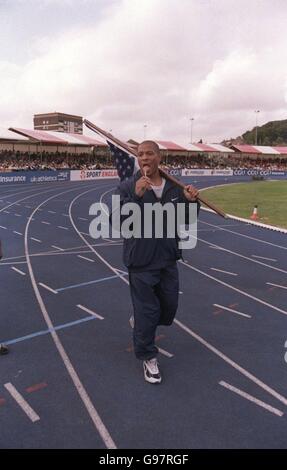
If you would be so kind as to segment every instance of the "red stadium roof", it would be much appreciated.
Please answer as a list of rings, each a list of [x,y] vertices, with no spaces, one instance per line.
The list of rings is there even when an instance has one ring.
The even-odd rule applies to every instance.
[[[200,150],[204,151],[213,152],[218,152],[218,150],[213,147],[206,144],[197,143],[195,144]]]
[[[281,154],[287,154],[287,147],[278,146],[274,147],[273,148],[279,152]]]
[[[16,133],[29,138],[36,141],[49,144],[49,143],[53,144],[66,145],[84,145],[103,146],[107,146],[106,142],[98,140],[92,137],[79,134],[65,133],[53,131],[46,131],[34,130],[19,128],[10,128],[10,130]]]
[[[173,142],[169,141],[156,141],[160,146],[167,150],[173,150],[186,151],[187,149]]]
[[[241,145],[233,145],[232,148],[242,153],[246,154],[267,155],[282,155],[287,154],[287,147],[279,146],[261,146]]]
[[[232,147],[236,150],[240,151],[239,152],[251,154],[260,154],[261,152],[257,149],[250,145],[233,145]]]
[[[12,128],[12,127],[9,129],[21,135],[23,135],[37,141],[45,143],[50,143],[67,144],[68,142],[63,139],[51,135],[50,136],[48,132],[44,131],[32,130],[20,128]]]
[[[0,128],[0,140],[15,141],[20,141],[24,142],[29,140],[28,138],[24,136],[19,134],[15,134],[15,132],[12,132],[12,131],[5,128]]]

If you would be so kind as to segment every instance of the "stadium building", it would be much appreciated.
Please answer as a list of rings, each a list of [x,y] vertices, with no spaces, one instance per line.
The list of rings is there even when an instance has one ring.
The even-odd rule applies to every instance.
[[[63,113],[55,112],[53,113],[35,114],[33,119],[34,125],[34,130],[45,130],[61,132],[77,134],[83,134],[83,118],[80,116]]]

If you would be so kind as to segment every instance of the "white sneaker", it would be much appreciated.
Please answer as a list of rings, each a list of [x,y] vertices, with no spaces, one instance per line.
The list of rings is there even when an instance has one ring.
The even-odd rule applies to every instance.
[[[132,315],[129,320],[130,325],[133,330],[134,328],[135,323],[134,320],[134,316]]]
[[[158,366],[157,358],[152,358],[151,360],[147,360],[143,361],[144,375],[146,381],[153,384],[157,383],[161,383],[161,379],[162,380]]]

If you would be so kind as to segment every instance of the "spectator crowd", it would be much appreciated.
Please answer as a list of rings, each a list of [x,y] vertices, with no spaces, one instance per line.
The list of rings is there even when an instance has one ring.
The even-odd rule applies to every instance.
[[[87,153],[74,154],[64,153],[50,153],[46,152],[38,153],[30,153],[7,151],[0,151],[0,172],[27,170],[60,170],[65,169],[69,170],[108,169],[115,168],[110,155],[107,156]],[[267,170],[283,170],[287,171],[287,158],[269,158],[264,156],[252,157],[229,154],[228,155],[196,154],[189,156],[183,156],[179,155],[173,156],[168,156],[164,155],[162,161],[163,165],[172,168],[200,169],[204,168],[211,169],[256,168],[260,167]]]

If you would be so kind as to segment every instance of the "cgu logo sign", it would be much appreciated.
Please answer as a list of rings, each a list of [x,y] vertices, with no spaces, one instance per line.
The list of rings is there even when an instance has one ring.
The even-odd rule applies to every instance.
[[[270,170],[265,170],[249,169],[251,170],[245,169],[235,169],[233,173],[235,177],[236,176],[268,176],[272,173],[271,172]]]

